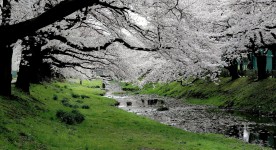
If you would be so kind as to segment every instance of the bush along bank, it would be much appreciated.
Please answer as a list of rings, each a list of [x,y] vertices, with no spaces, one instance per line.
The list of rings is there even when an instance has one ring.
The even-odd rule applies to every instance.
[[[218,106],[220,108],[234,109],[237,110],[264,114],[268,114],[275,117],[276,111],[276,79],[272,78],[260,81],[254,81],[247,78],[240,78],[234,81],[229,78],[221,78],[219,83],[212,82],[203,80],[197,80],[190,84],[182,85],[181,82],[161,83],[153,83],[145,85],[142,90],[140,90],[139,94],[156,94],[162,96],[166,96],[175,98],[182,99],[186,102],[194,104]]]

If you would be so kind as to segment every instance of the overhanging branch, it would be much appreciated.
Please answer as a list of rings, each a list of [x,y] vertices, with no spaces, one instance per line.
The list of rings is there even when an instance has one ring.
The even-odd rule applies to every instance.
[[[21,38],[30,34],[31,34],[37,30],[42,28],[59,20],[62,20],[63,18],[80,9],[89,6],[91,6],[98,3],[98,0],[66,0],[61,2],[54,7],[37,17],[29,20],[12,25],[0,26],[0,40],[1,42],[5,41],[7,42]]]
[[[156,51],[159,49],[153,48],[149,48],[139,47],[133,46],[128,43],[124,40],[119,38],[116,38],[100,46],[96,47],[88,47],[83,45],[77,44],[74,43],[68,40],[64,37],[60,35],[56,35],[50,34],[47,38],[51,40],[58,40],[66,44],[71,47],[81,51],[84,52],[91,52],[95,51],[104,50],[109,46],[117,42],[120,43],[126,47],[133,50],[146,51]]]

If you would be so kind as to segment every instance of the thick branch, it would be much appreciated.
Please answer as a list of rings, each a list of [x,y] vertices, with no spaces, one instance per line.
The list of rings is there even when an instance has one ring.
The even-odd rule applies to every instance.
[[[0,40],[1,42],[6,41],[10,41],[16,39],[21,38],[30,34],[31,34],[37,30],[64,18],[64,17],[69,15],[77,10],[78,10],[87,6],[91,6],[98,3],[98,0],[65,0],[46,12],[35,18],[22,22],[13,25],[1,26],[0,27]]]
[[[52,40],[54,40],[52,39],[58,40],[66,44],[71,47],[81,51],[84,52],[91,52],[95,51],[104,50],[109,46],[117,42],[118,42],[122,44],[126,47],[133,50],[146,51],[157,51],[157,49],[155,48],[150,48],[136,47],[129,44],[125,41],[123,39],[117,38],[114,39],[108,42],[101,46],[95,47],[87,47],[83,45],[76,44],[71,42],[64,37],[59,35],[49,35],[48,38]]]
[[[272,26],[264,26],[268,29],[275,29],[276,27],[276,25]]]

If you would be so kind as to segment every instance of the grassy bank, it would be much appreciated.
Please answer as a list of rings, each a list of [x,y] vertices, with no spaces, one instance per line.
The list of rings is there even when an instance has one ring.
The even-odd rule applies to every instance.
[[[27,95],[14,89],[13,92],[14,97],[10,98],[0,97],[0,149],[6,150],[19,149],[42,149],[59,150],[63,149],[70,150],[101,149],[109,150],[136,149],[167,149],[171,150],[176,149],[224,149],[261,149],[260,147],[253,145],[246,144],[241,141],[230,138],[226,138],[222,135],[208,134],[198,134],[186,132],[182,130],[170,127],[148,119],[119,109],[114,106],[115,101],[111,99],[100,96],[106,92],[100,89],[101,82],[98,81],[94,82],[84,82],[85,87],[75,83],[62,83],[58,82],[52,83],[46,83],[42,85],[32,85],[31,90],[31,95]],[[84,121],[80,123],[66,124],[69,121],[56,116],[57,112],[63,111],[70,115],[71,110],[75,110],[84,116]]]
[[[180,82],[174,82],[167,84],[149,84],[144,87],[140,92],[142,94],[154,94],[178,98],[185,98],[187,102],[195,104],[214,105],[216,106],[232,108],[246,110],[259,110],[263,112],[276,112],[276,79],[272,79],[272,78],[261,81],[253,81],[246,78],[240,78],[234,81],[231,81],[230,78],[222,78],[220,83],[218,84],[211,82],[200,80],[195,81],[193,84],[182,86]]]

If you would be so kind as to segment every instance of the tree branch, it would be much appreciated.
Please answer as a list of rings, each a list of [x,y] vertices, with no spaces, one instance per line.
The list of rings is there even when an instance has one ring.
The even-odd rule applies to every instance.
[[[9,42],[23,37],[33,33],[33,32],[55,22],[64,18],[64,17],[69,15],[77,10],[78,10],[85,7],[94,5],[98,3],[100,1],[96,0],[66,0],[61,2],[54,7],[37,17],[29,20],[12,25],[0,26],[0,41],[3,42]]]
[[[126,47],[133,50],[146,51],[155,51],[159,50],[155,48],[150,48],[136,47],[129,44],[124,40],[119,38],[116,38],[108,42],[101,46],[95,47],[88,47],[81,45],[76,44],[71,42],[64,37],[59,35],[48,34],[50,35],[46,37],[49,38],[47,39],[53,40],[55,39],[60,41],[66,44],[71,47],[81,51],[84,52],[91,52],[95,51],[104,50],[109,46],[117,42],[121,43],[122,44]]]

